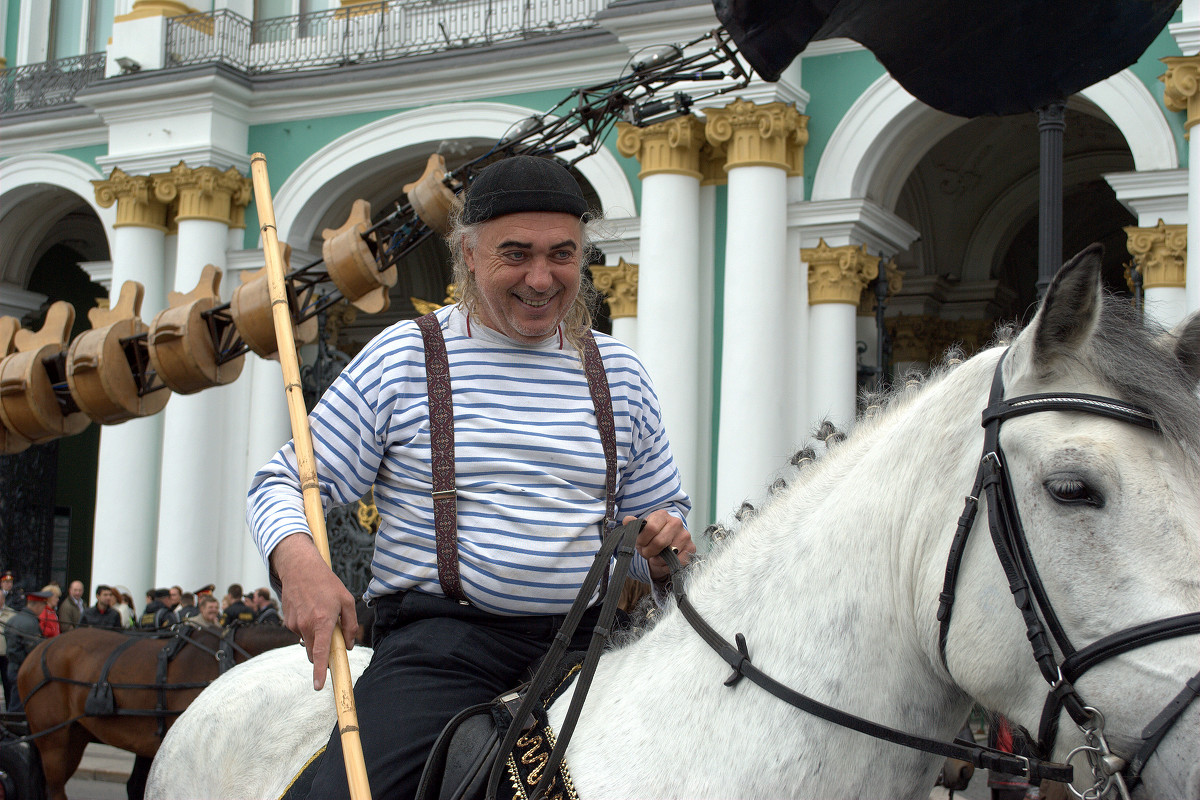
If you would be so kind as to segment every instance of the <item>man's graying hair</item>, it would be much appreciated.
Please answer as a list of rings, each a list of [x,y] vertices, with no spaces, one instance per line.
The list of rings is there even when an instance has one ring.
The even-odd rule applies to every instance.
[[[472,248],[477,246],[479,231],[486,222],[470,224],[463,223],[461,206],[451,215],[452,228],[446,238],[452,257],[453,300],[474,322],[481,323],[477,312],[480,296],[475,277],[466,264],[463,245],[464,239]],[[581,343],[583,335],[592,327],[592,309],[598,306],[601,297],[586,274],[581,276],[579,291],[562,323],[564,337],[582,354]],[[587,258],[592,249],[593,225],[600,217],[599,212],[590,212],[586,221],[581,220],[582,241],[579,252],[581,274],[586,268]]]

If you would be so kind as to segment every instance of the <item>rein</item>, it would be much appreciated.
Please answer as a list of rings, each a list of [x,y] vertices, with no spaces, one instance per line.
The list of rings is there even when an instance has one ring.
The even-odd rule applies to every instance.
[[[794,690],[774,679],[753,665],[745,638],[741,633],[735,634],[736,648],[710,626],[690,602],[683,588],[682,567],[674,553],[668,549],[659,554],[666,560],[672,574],[672,591],[681,612],[697,633],[734,670],[724,685],[732,687],[745,678],[779,699],[803,711],[835,724],[885,741],[945,757],[969,762],[978,767],[1024,776],[1032,782],[1046,779],[1069,783],[1073,772],[1071,766],[1017,755],[992,748],[959,740],[948,743],[894,729],[835,708]]]

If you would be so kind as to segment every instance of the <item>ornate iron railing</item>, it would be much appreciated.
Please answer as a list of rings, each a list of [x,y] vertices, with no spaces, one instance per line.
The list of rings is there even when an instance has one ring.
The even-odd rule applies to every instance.
[[[72,102],[77,92],[94,82],[104,77],[106,58],[105,53],[95,53],[20,66],[0,70],[0,114],[55,106]]]
[[[534,38],[557,32],[593,27],[595,14],[607,6],[607,0],[384,0],[343,8],[252,22],[229,10],[181,16],[168,20],[166,64],[183,65],[222,61],[250,73],[284,72],[371,62]]]

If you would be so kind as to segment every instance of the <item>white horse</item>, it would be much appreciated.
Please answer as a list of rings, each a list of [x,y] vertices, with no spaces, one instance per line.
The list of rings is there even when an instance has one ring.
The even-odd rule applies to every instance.
[[[784,684],[839,709],[898,729],[950,741],[976,702],[1036,731],[1046,690],[981,510],[966,547],[942,666],[936,615],[955,524],[980,462],[983,439],[980,418],[1002,349],[996,347],[898,396],[771,499],[686,576],[688,598],[726,639],[743,632],[754,665]],[[1013,341],[1002,367],[1005,397],[1062,391],[1118,397],[1151,410],[1165,433],[1090,414],[1053,410],[1006,421],[1001,439],[1017,505],[1049,599],[1070,639],[1079,647],[1135,624],[1200,610],[1200,403],[1200,317],[1192,317],[1171,334],[1148,334],[1102,301],[1098,255],[1090,249],[1060,270],[1036,319]],[[746,680],[731,688],[722,684],[731,669],[690,627],[672,601],[647,633],[602,658],[566,758],[582,798],[927,798],[942,758],[868,737],[796,710]],[[304,691],[301,678],[284,700],[273,696],[265,708],[249,690],[214,697],[244,674],[269,669],[282,652],[256,658],[217,681],[173,726],[152,768],[148,798],[213,796],[273,797],[329,736],[330,723],[297,725],[296,716],[329,699]],[[1079,696],[1104,714],[1106,740],[1118,756],[1132,758],[1143,728],[1200,668],[1198,639],[1193,635],[1157,642],[1108,659],[1077,680]],[[1150,759],[1134,797],[1200,799],[1200,702],[1187,710]],[[1064,712],[1052,756],[1061,762],[1085,737]],[[252,746],[285,734],[293,751],[260,756]],[[551,723],[561,724],[570,694],[550,707]],[[1084,760],[1075,758],[1077,783],[1092,785]],[[296,649],[289,649],[299,676],[307,666]],[[203,750],[213,742],[230,743],[218,754]]]

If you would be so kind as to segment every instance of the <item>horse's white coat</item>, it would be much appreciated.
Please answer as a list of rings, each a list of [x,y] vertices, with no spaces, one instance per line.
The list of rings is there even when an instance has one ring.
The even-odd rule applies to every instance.
[[[266,652],[242,663],[213,682],[169,730],[155,758],[147,782],[146,799],[169,798],[176,800],[235,800],[242,798],[278,798],[308,758],[327,741],[337,719],[330,680],[319,693],[312,690],[312,669],[302,643]],[[351,675],[356,681],[373,655],[371,649],[359,646],[349,652]]]
[[[688,579],[688,597],[726,639],[744,632],[755,665],[791,687],[851,713],[929,737],[953,738],[975,700],[1034,731],[1046,692],[988,535],[982,508],[962,565],[949,640],[949,675],[938,660],[936,610],[950,541],[982,449],[980,418],[999,351],[991,350],[945,374],[835,448],[791,487],[782,491]],[[722,685],[730,670],[672,608],[643,638],[603,658],[567,757],[582,798],[928,797],[940,758],[881,742],[808,716],[745,681],[731,689]],[[1099,417],[1050,412],[1007,421],[1001,436],[1032,551],[1064,626],[1077,647],[1132,624],[1200,609],[1200,484],[1193,464],[1150,432]],[[221,787],[205,795],[270,797],[328,735],[333,711],[318,712],[306,678],[307,663],[291,649],[295,681],[271,674],[267,654],[215,682],[174,726],[156,761],[148,797],[197,797],[196,786]],[[1104,711],[1110,743],[1126,752],[1144,726],[1197,670],[1196,636],[1137,649],[1095,668],[1078,683],[1082,698]],[[1063,344],[1058,353],[1035,347],[1038,321],[1015,342],[1006,363],[1006,396],[1053,390],[1108,394]],[[1200,708],[1192,707],[1150,761],[1139,797],[1200,798]],[[1045,482],[1062,476],[1081,476],[1105,495],[1104,507],[1060,504],[1046,493]],[[240,712],[269,687],[271,703],[232,724],[209,720],[203,733],[193,727],[194,716],[224,704]],[[1062,757],[1083,739],[1064,714],[1055,754]],[[1085,301],[1072,311],[1083,318],[1081,348],[1094,321]],[[560,721],[569,702],[565,696],[551,709],[552,723]],[[195,748],[217,746],[209,768]],[[243,674],[259,681],[254,691],[237,684]]]

